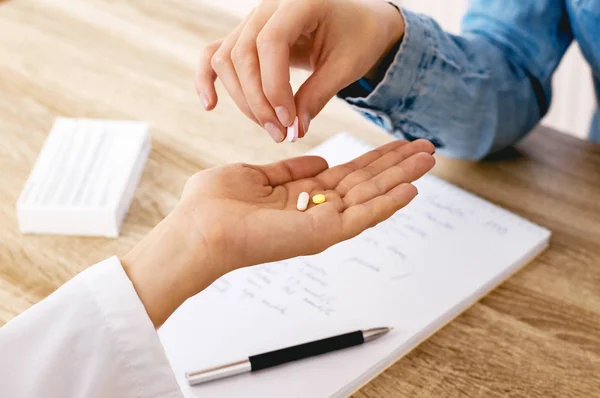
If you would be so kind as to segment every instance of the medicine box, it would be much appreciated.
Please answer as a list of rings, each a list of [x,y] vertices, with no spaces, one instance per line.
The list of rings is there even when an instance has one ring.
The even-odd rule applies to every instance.
[[[38,157],[17,203],[17,213],[19,228],[22,233],[53,234],[117,237],[123,220],[132,200],[150,151],[151,143],[146,123],[134,121],[112,121],[89,119],[58,118],[55,123]]]

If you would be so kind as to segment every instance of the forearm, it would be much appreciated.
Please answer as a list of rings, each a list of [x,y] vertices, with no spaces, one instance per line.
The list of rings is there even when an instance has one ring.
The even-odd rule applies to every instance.
[[[387,22],[388,30],[386,35],[388,44],[385,50],[364,77],[370,80],[382,80],[397,51],[405,33],[406,25],[403,13],[401,12],[400,8],[391,2],[387,2],[388,9],[384,17],[382,13],[381,19],[385,18]]]
[[[445,32],[430,18],[405,11],[406,31],[400,47],[383,80],[375,82],[372,90],[344,90],[339,94],[369,118],[391,133],[410,139],[426,138],[431,140],[447,154],[457,157],[477,159],[513,143],[530,130],[547,110],[550,98],[550,77],[570,39],[569,37],[547,37],[541,28],[533,32],[531,42],[522,38],[522,25],[511,26],[510,17],[494,19],[493,10],[484,15],[482,9],[473,9],[466,20],[464,33],[459,37]],[[560,11],[549,8],[546,12],[553,15],[532,16],[552,26],[560,15]],[[542,40],[556,40],[552,47]],[[531,57],[534,51],[538,52],[538,58]]]

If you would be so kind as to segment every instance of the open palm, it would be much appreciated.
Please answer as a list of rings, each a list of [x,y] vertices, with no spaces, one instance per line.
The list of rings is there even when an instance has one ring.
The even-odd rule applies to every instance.
[[[330,168],[323,158],[311,156],[299,157],[263,166],[239,164],[199,172],[188,181],[182,196],[182,204],[203,248],[214,254],[209,257],[220,259],[218,268],[229,271],[240,267],[317,253],[337,243],[352,237],[388,218],[411,201],[417,194],[416,188],[410,184],[434,167],[433,145],[424,139],[413,142],[396,141],[369,152],[349,163]],[[326,202],[319,205],[310,204],[306,212],[299,212],[296,208],[297,197],[302,192],[326,194]]]

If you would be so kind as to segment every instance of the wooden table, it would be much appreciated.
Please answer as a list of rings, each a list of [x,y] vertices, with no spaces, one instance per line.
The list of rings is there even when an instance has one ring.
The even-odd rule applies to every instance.
[[[235,161],[264,162],[299,154],[344,129],[376,145],[390,139],[349,110],[343,103],[334,100],[314,122],[309,136],[296,144],[273,145],[266,133],[242,117],[220,87],[221,102],[215,113],[204,113],[191,85],[195,61],[203,45],[230,32],[238,20],[189,0],[162,2],[103,0],[22,0],[0,2],[0,325],[40,300],[85,267],[114,254],[123,254],[174,207],[186,178],[199,169]],[[479,164],[439,159],[435,174],[554,231],[550,250],[357,393],[356,397],[506,396],[539,397],[600,397],[600,147],[540,127],[513,150]],[[146,120],[152,124],[153,151],[119,239],[107,239],[20,235],[16,226],[15,203],[55,117],[67,116]],[[302,76],[296,73],[293,78],[295,85]]]

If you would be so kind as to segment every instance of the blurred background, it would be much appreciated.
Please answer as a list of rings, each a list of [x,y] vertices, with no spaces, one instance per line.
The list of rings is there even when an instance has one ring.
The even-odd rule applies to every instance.
[[[583,58],[577,45],[572,45],[563,60],[553,81],[554,91],[554,97],[550,111],[542,123],[562,131],[571,133],[582,138],[587,136],[590,122],[595,103],[590,69]],[[453,33],[459,32],[461,18],[466,9],[468,0],[401,0],[396,3],[415,11],[434,17],[445,29]],[[258,0],[194,0],[209,4],[214,7],[221,7],[226,11],[241,18],[259,2]]]

